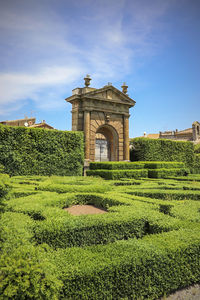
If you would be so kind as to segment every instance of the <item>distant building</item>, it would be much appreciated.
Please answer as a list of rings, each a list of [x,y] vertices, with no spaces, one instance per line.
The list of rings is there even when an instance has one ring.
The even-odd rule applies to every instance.
[[[145,132],[144,137],[145,137],[153,139],[158,139],[159,138],[159,134],[146,134]]]
[[[196,121],[192,124],[192,128],[189,128],[184,130],[178,131],[177,129],[174,131],[169,131],[161,132],[158,134],[147,134],[145,132],[143,137],[154,139],[160,139],[158,138],[175,140],[184,141],[191,141],[195,143],[200,143],[200,123],[197,121]]]
[[[33,118],[26,118],[22,119],[12,120],[1,121],[0,124],[12,126],[20,126],[32,128],[39,128],[54,129],[53,127],[47,124],[44,120],[40,123],[34,123],[36,122],[36,118],[32,117]]]
[[[46,120],[44,120],[40,123],[34,124],[29,126],[29,127],[34,128],[40,128],[51,129],[55,129],[44,121]]]
[[[26,118],[22,119],[12,120],[1,121],[0,124],[12,126],[23,126],[27,127],[31,126],[35,124],[36,118],[32,118],[34,117],[30,118]]]

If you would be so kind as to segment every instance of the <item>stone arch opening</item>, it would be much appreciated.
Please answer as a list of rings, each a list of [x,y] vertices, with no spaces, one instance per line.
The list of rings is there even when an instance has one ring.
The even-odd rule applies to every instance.
[[[105,124],[99,127],[96,132],[95,139],[95,161],[117,161],[119,160],[118,149],[119,139],[117,131],[110,125]]]

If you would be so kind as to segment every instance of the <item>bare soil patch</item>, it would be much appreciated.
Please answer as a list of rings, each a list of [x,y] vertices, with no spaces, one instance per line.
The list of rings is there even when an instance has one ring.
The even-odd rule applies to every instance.
[[[68,211],[71,215],[77,216],[81,215],[98,214],[103,214],[107,212],[106,210],[98,208],[92,205],[75,205],[73,206],[72,206],[68,208],[64,208],[64,210]]]

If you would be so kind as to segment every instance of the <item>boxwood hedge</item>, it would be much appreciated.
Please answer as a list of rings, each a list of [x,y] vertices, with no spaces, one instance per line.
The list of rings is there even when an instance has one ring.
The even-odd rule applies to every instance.
[[[189,169],[183,168],[178,169],[180,168],[167,169],[163,168],[164,169],[149,169],[148,172],[148,177],[151,178],[164,178],[176,176],[186,176],[190,172]]]
[[[10,177],[6,174],[1,174],[0,172],[0,215],[4,210],[4,206],[5,206],[4,202],[4,198],[8,193],[10,189],[9,178]]]
[[[193,168],[194,173],[199,174],[200,174],[200,154],[195,154],[194,169]]]
[[[106,179],[110,179],[114,180],[122,178],[135,178],[135,179],[143,177],[148,177],[148,170],[144,169],[138,169],[118,170],[105,170],[101,169],[103,170],[90,170],[86,171],[88,177],[89,176],[98,176],[102,177]]]
[[[58,251],[53,259],[59,267],[59,272],[62,277],[64,282],[64,286],[63,290],[65,297],[77,299],[120,299],[124,298],[129,299],[157,299],[163,294],[199,281],[200,271],[199,264],[200,238],[198,230],[173,231],[154,236],[148,236],[140,240],[121,241],[116,243],[104,246],[96,246],[80,250],[76,249],[71,249],[71,251]]]
[[[136,299],[156,299],[175,290],[199,282],[200,278],[200,270],[199,266],[200,256],[200,224],[199,219],[200,197],[200,183],[195,181],[182,181],[154,179],[131,180],[127,179],[123,182],[141,183],[127,186],[115,184],[115,181],[105,181],[101,178],[55,177],[42,179],[29,177],[30,178],[11,177],[14,191],[22,185],[25,191],[30,189],[31,184],[34,188],[42,184],[50,185],[50,181],[60,186],[75,186],[84,188],[100,185],[109,185],[112,189],[106,189],[102,193],[94,192],[65,193],[36,190],[36,194],[17,198],[11,197],[7,202],[6,211],[0,220],[2,232],[1,238],[0,279],[0,293],[4,299]],[[105,215],[96,215],[74,216],[62,209],[75,204],[92,204],[98,207],[102,207],[108,211]]]
[[[188,168],[193,168],[194,158],[194,147],[193,143],[189,142],[179,141],[175,141],[164,139],[159,139],[139,138],[131,139],[130,144],[132,148],[130,155],[131,161],[180,161],[185,163]]]
[[[36,128],[14,127],[4,125],[0,125],[0,162],[4,167],[5,173],[12,175],[30,175],[34,174],[39,175],[49,175],[53,174],[58,175],[81,175],[82,171],[84,154],[83,133],[81,132],[74,132],[42,129]]]

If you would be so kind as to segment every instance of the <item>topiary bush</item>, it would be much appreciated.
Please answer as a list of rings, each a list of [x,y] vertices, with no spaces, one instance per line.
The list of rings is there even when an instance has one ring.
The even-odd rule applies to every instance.
[[[82,175],[84,153],[83,132],[75,132],[51,130],[35,128],[15,127],[0,125],[0,162],[4,167],[6,173],[12,175],[53,175]]]

